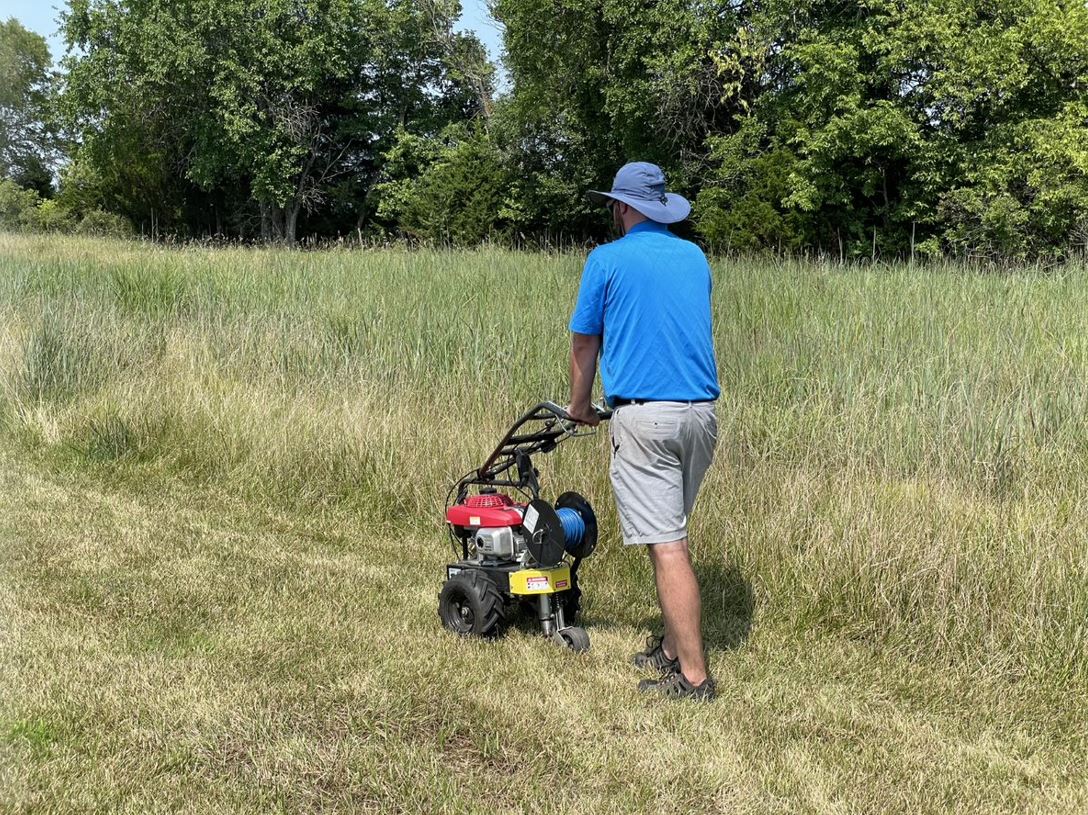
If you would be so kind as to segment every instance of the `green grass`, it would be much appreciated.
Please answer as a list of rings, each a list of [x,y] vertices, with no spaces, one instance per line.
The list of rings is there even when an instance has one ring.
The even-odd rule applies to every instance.
[[[1088,807],[1084,720],[1088,710],[1088,561],[1085,550],[1088,270],[1076,267],[993,276],[946,268],[843,269],[800,263],[715,263],[717,340],[723,386],[719,455],[700,500],[691,534],[703,585],[711,665],[724,694],[713,706],[667,705],[638,697],[626,658],[657,623],[648,567],[640,553],[620,547],[609,491],[604,437],[575,442],[539,461],[546,487],[584,491],[600,511],[604,540],[584,571],[591,653],[572,656],[517,628],[496,643],[460,642],[440,630],[434,606],[448,551],[441,520],[447,485],[480,459],[518,412],[537,399],[566,395],[566,328],[581,258],[487,251],[322,253],[161,248],[101,241],[0,236],[0,811],[608,812],[676,810],[746,812],[1074,812]]]

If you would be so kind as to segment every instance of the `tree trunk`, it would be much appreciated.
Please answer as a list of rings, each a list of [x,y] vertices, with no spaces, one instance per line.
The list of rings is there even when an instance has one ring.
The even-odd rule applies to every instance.
[[[261,240],[266,243],[271,242],[273,238],[272,206],[262,200],[259,204],[261,219]]]
[[[283,232],[283,241],[289,245],[294,245],[296,242],[297,222],[299,213],[301,206],[301,202],[296,199],[289,204],[285,211],[284,227]]]
[[[296,237],[297,220],[301,207],[301,201],[295,199],[285,208],[272,203],[259,202],[261,217],[261,237],[264,242],[294,244]]]

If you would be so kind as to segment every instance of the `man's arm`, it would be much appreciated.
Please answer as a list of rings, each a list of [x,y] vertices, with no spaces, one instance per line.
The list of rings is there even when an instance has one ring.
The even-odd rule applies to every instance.
[[[570,372],[571,386],[571,397],[567,411],[574,420],[592,426],[599,424],[599,418],[591,404],[592,389],[596,371],[598,354],[601,347],[601,336],[572,333]]]

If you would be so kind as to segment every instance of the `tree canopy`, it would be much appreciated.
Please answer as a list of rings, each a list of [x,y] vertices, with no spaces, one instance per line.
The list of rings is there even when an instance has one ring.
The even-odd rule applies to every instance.
[[[52,131],[49,121],[48,101],[51,89],[51,59],[46,41],[41,36],[27,30],[15,18],[0,23],[0,178],[12,179],[24,187],[43,193],[50,191],[52,186],[49,166],[54,148]]]
[[[451,68],[450,52],[462,58],[475,42],[451,31],[459,9],[457,2],[384,0],[74,0],[65,19],[66,40],[77,49],[66,61],[66,86],[60,103],[80,141],[71,170],[73,181],[91,188],[84,195],[100,196],[136,220],[145,220],[156,205],[171,226],[259,235],[267,239],[295,240],[300,215],[312,216],[311,229],[354,229],[371,214],[369,196],[378,176],[383,154],[400,128],[429,133],[472,115],[480,104],[478,89]]]
[[[298,235],[366,234],[445,242],[589,240],[607,235],[607,220],[584,200],[585,189],[605,187],[626,160],[654,160],[667,170],[672,186],[695,201],[692,232],[716,250],[820,252],[849,259],[943,254],[994,259],[1069,255],[1088,244],[1088,5],[1055,0],[867,0],[829,3],[822,0],[490,0],[491,10],[504,29],[506,88],[496,95],[496,68],[475,36],[457,30],[457,0],[72,0],[63,18],[68,53],[56,94],[44,44],[12,21],[0,30],[0,67],[10,78],[0,96],[0,174],[20,182],[33,158],[46,166],[51,116],[69,136],[58,202],[76,214],[104,209],[160,233],[293,241]]]

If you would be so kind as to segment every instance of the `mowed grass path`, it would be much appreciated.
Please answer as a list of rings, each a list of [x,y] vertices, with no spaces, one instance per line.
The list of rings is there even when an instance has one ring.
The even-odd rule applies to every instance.
[[[706,707],[640,699],[627,658],[656,623],[648,568],[640,553],[619,546],[607,487],[605,438],[586,439],[539,463],[550,489],[580,488],[598,505],[606,535],[585,574],[591,653],[572,656],[517,628],[495,643],[460,641],[441,631],[434,606],[448,551],[440,517],[448,482],[477,462],[520,408],[565,389],[565,330],[579,259],[501,253],[297,253],[158,249],[128,244],[0,237],[0,811],[479,812],[1076,812],[1088,809],[1086,754],[1085,408],[1087,274],[1076,269],[993,278],[947,270],[850,271],[800,265],[717,264],[716,303],[722,372],[721,447],[693,528],[719,700]]]
[[[415,535],[380,538],[352,518],[299,518],[243,513],[202,493],[138,494],[79,478],[12,466],[8,459],[0,476],[0,551],[5,562],[0,703],[0,809],[11,812],[659,812],[1083,812],[1088,804],[1084,767],[1083,700],[1042,695],[1037,688],[974,672],[919,666],[845,639],[757,625],[743,648],[711,657],[722,693],[713,706],[669,705],[638,697],[626,658],[645,630],[613,621],[601,603],[588,619],[594,650],[575,657],[517,629],[498,643],[459,642],[439,630],[433,608],[442,549]],[[627,600],[640,613],[651,613],[651,598],[643,591]]]

